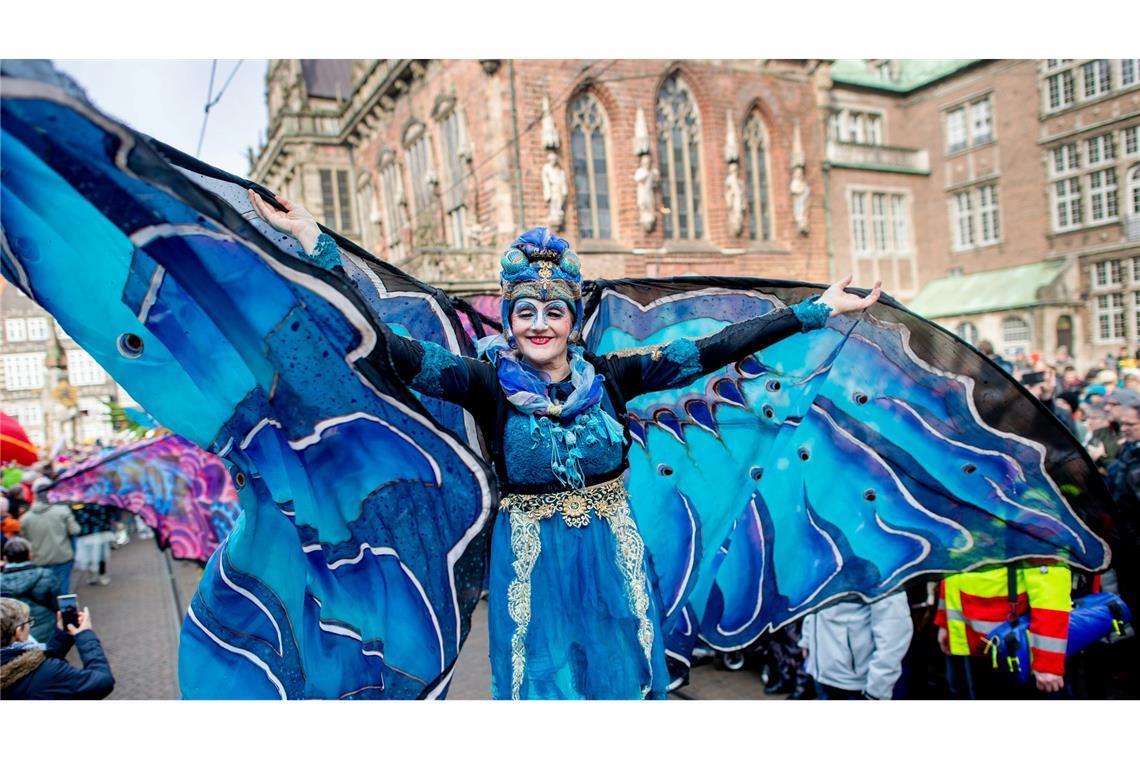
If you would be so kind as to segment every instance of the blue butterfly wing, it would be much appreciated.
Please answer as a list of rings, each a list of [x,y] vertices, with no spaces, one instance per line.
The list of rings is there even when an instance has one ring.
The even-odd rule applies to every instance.
[[[394,377],[378,320],[391,319],[394,329],[468,353],[471,347],[443,298],[342,240],[347,259],[344,273],[325,271],[304,258],[294,242],[253,220],[242,182],[141,136],[93,109],[75,85],[40,62],[5,61],[2,112],[3,275],[54,315],[64,329],[162,424],[227,461],[243,510],[227,540],[213,556],[187,614],[181,638],[180,681],[185,698],[406,698],[444,695],[481,586],[488,520],[495,498],[490,473],[470,446],[474,429],[461,411],[436,405],[439,420]]]
[[[795,335],[685,387],[636,397],[629,404],[634,445],[630,453],[632,509],[649,548],[664,606],[666,638],[686,625],[679,613],[689,605],[699,621],[700,638],[725,652],[746,647],[763,633],[844,597],[880,598],[920,575],[942,574],[1025,557],[1051,558],[1095,571],[1108,565],[1112,518],[1102,482],[1075,439],[1012,379],[953,336],[886,299],[862,318],[836,317],[823,329]],[[818,293],[818,287],[786,282],[698,277],[596,283],[588,301],[587,344],[597,353],[701,336]]]

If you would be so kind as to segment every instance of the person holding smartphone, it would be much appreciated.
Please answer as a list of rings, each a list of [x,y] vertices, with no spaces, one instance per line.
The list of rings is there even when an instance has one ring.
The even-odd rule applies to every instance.
[[[29,633],[35,622],[27,605],[15,599],[1,598],[0,606],[0,699],[101,699],[109,695],[114,687],[114,679],[99,640],[92,629],[90,612],[85,608],[77,614],[78,624],[65,624],[61,613],[56,612],[56,627],[46,647],[42,649],[29,640]],[[84,667],[76,668],[64,659],[74,643],[77,647]]]

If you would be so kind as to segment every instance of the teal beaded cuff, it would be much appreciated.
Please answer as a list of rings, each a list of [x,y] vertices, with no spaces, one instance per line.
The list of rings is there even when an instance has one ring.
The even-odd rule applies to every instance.
[[[791,307],[793,313],[801,323],[801,332],[805,332],[823,327],[831,313],[831,307],[818,301],[819,296],[813,296]]]
[[[331,270],[338,266],[343,266],[343,264],[338,247],[332,237],[326,233],[321,233],[318,237],[313,253],[309,255],[309,258],[326,270]]]

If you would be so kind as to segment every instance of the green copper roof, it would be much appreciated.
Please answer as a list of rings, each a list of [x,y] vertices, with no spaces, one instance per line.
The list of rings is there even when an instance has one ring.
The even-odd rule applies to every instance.
[[[897,59],[898,77],[896,81],[885,81],[881,79],[877,70],[868,64],[867,59],[841,59],[832,61],[831,76],[834,83],[841,84],[854,85],[903,94],[910,92],[940,79],[977,62],[982,59]]]
[[[980,273],[945,277],[928,282],[915,297],[906,304],[910,310],[928,319],[969,314],[997,312],[1033,306],[1041,302],[1038,291],[1054,282],[1065,265],[1064,261],[1048,261]]]

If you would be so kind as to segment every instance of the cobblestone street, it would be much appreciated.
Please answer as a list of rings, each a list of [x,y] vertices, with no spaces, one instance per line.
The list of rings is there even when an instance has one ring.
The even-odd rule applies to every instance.
[[[178,638],[182,617],[195,589],[201,570],[190,562],[167,560],[153,540],[137,538],[112,553],[108,572],[113,580],[109,586],[87,586],[85,573],[74,572],[71,589],[78,595],[80,606],[89,606],[96,632],[105,649],[117,684],[109,699],[170,700],[179,698],[177,663]],[[451,699],[473,700],[490,699],[490,670],[488,655],[486,604],[480,604],[473,616],[472,631],[462,651],[450,694]],[[710,664],[693,669],[691,683],[671,696],[683,699],[766,699],[759,674],[753,670],[734,672],[719,670]],[[77,667],[80,663],[74,649],[68,657]]]

